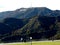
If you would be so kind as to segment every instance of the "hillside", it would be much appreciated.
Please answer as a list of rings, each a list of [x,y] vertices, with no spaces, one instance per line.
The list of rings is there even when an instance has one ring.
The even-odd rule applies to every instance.
[[[45,40],[49,39],[47,40],[60,39],[60,10],[51,10],[45,7],[35,7],[33,8],[24,8],[18,9],[14,11],[7,11],[7,13],[5,12],[0,13],[1,14],[0,17],[2,16],[2,18],[1,17],[0,19],[2,19],[2,20],[3,22],[0,21],[0,41],[3,42],[15,42],[18,41],[16,42],[21,41],[21,38],[23,38],[24,42],[26,40],[27,41],[31,40],[28,38],[32,37],[33,40],[43,40],[41,39]],[[4,13],[4,17],[3,15]]]

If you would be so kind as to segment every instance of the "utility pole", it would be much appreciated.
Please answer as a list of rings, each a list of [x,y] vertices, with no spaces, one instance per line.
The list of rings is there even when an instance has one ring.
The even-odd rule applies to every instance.
[[[31,43],[31,45],[32,45],[32,37],[30,37]]]

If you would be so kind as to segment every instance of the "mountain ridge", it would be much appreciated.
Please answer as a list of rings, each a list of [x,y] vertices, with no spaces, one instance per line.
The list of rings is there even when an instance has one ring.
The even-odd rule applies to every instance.
[[[49,16],[54,16],[54,15],[51,15],[52,12],[54,12],[54,13],[58,11],[52,10],[45,7],[20,8],[20,9],[17,9],[13,11],[0,12],[0,18],[2,20],[6,18],[13,17],[13,18],[30,18],[30,16],[29,15],[31,15],[32,18],[34,16],[38,14],[38,15],[41,14],[41,16],[48,16],[47,14],[49,14]],[[60,12],[59,10],[58,10]],[[57,15],[59,15],[57,14]],[[56,15],[55,16],[56,16]]]
[[[2,15],[3,13],[0,16],[2,15],[3,22],[1,23],[0,28],[1,29],[0,32],[6,31],[7,33],[4,34],[0,33],[0,38],[2,42],[15,42],[15,41],[22,41],[20,39],[23,38],[23,42],[24,40],[26,41],[26,40],[29,40],[29,37],[32,37],[33,40],[40,40],[43,39],[44,40],[44,39],[53,40],[53,39],[60,39],[60,11],[59,10],[51,10],[45,7],[34,7],[34,8],[21,8],[21,9],[18,9],[12,12],[7,12],[7,15],[6,12],[4,12],[4,16]],[[7,31],[10,31],[10,32],[7,32]],[[6,30],[5,27],[6,27]],[[9,14],[9,15],[8,14]],[[8,16],[7,16],[8,15]],[[7,28],[8,28],[8,29]],[[2,31],[1,31],[2,30]]]

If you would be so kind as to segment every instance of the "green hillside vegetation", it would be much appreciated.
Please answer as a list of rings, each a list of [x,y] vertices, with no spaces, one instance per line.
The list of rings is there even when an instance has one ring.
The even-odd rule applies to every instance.
[[[60,37],[60,11],[58,10],[53,11],[49,9],[44,7],[45,8],[40,7],[42,8],[28,8],[26,11],[20,12],[19,13],[20,9],[13,11],[15,13],[11,14],[15,16],[10,18],[8,15],[9,18],[5,18],[1,24],[0,22],[0,28],[1,26],[0,31],[1,29],[0,34],[0,42],[17,42],[26,41],[24,42],[29,41],[30,41],[30,37],[32,37],[32,40],[36,41],[37,40],[57,40],[58,39],[59,41]],[[23,40],[20,39],[23,38]],[[8,12],[7,11],[7,13],[8,13]],[[3,13],[2,12],[2,14],[3,14]],[[10,14],[10,13],[9,12],[9,14]],[[3,16],[3,18],[4,18],[4,17]]]

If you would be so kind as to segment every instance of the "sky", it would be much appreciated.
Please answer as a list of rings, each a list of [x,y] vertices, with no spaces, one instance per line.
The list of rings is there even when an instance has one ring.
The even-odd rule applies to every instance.
[[[18,9],[24,7],[26,8],[31,7],[45,7],[49,8],[53,10],[60,10],[60,0],[0,0],[0,12],[5,11],[10,11]]]

